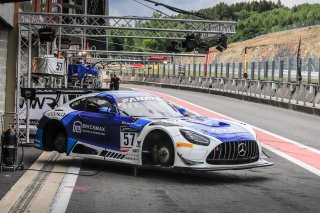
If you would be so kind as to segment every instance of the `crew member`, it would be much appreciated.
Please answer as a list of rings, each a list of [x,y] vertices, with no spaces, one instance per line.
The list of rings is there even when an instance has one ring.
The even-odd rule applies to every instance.
[[[114,76],[114,88],[115,90],[119,90],[120,78],[115,75]]]
[[[110,90],[114,90],[114,84],[115,78],[112,73],[111,75],[110,73],[110,85],[109,86]]]

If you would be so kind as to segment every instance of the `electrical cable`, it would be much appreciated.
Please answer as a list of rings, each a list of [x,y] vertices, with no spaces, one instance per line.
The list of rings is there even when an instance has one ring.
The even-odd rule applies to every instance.
[[[262,153],[268,158],[270,158],[270,156],[266,154],[264,150],[262,148]]]
[[[69,172],[64,172],[54,171],[50,171],[38,169],[32,169],[28,168],[30,169],[20,169],[22,170],[29,171],[27,170],[32,171],[46,172],[48,173],[63,174],[67,174],[81,176],[89,177],[94,176],[100,173],[100,170],[96,170],[94,173],[90,174],[84,174]]]
[[[69,172],[50,171],[45,170],[41,169],[29,169],[31,168],[25,169],[23,164],[24,154],[24,147],[22,143],[20,141],[21,151],[22,149],[21,158],[19,164],[18,163],[17,168],[20,168],[20,170],[29,171],[27,170],[32,171],[45,172],[49,173],[66,174],[82,176],[91,177],[89,176],[94,176],[100,173],[100,170],[96,170],[94,173],[90,174],[84,174]]]
[[[22,152],[20,161],[18,165],[17,164],[18,169],[20,167],[22,169],[24,169],[23,161],[24,155],[24,146],[23,146],[21,141],[20,140],[20,145],[22,148]]]
[[[177,13],[191,15],[204,19],[209,20],[210,20],[212,19],[204,14],[197,12],[192,12],[180,9],[166,4],[161,3],[151,0],[143,0],[151,3],[154,3],[156,7],[157,6],[162,6],[168,9]]]
[[[155,11],[168,17],[169,17],[171,16],[161,11],[147,5],[143,3],[136,0],[132,0],[150,9]]]

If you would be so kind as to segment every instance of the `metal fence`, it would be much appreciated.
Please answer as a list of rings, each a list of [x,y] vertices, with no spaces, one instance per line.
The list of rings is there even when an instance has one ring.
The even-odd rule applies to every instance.
[[[244,68],[243,63],[217,63],[208,65],[200,64],[188,64],[184,65],[178,64],[172,64],[168,65],[160,64],[155,64],[151,66],[146,70],[128,70],[122,73],[122,81],[145,82],[150,82],[162,84],[178,86],[180,88],[187,87],[191,87],[203,89],[210,91],[214,90],[228,93],[239,94],[252,97],[290,103],[300,105],[320,108],[320,59],[309,59],[303,60],[302,73],[302,82],[298,81],[296,62],[294,59],[286,59],[288,60],[251,62],[247,63],[247,79],[243,79]]]
[[[169,76],[200,77],[210,78],[208,77],[232,79],[243,79],[244,67],[243,62],[231,62],[229,63],[218,63],[206,65],[204,64],[166,64],[168,65],[158,64],[148,65],[149,69],[133,69],[124,71],[124,74],[133,76],[137,74],[147,76]],[[247,73],[248,77],[247,80],[258,80],[288,82],[297,82],[298,78],[295,59],[285,59],[287,60],[248,62],[247,65]],[[315,84],[320,84],[320,59],[304,59],[302,62],[302,83]]]

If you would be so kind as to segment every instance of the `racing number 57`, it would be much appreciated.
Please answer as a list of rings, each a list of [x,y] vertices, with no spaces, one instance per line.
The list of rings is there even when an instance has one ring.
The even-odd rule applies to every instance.
[[[62,65],[64,65],[60,62],[57,62],[56,69],[56,71],[60,72],[61,70],[62,72]]]
[[[124,145],[127,146],[133,146],[134,143],[135,133],[125,132],[124,135]]]

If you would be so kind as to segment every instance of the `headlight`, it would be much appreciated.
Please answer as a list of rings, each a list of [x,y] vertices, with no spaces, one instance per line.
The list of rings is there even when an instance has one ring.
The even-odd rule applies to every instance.
[[[194,144],[202,145],[204,146],[208,146],[210,143],[210,139],[202,135],[192,131],[188,130],[181,129],[180,132],[184,137],[185,139]]]

